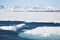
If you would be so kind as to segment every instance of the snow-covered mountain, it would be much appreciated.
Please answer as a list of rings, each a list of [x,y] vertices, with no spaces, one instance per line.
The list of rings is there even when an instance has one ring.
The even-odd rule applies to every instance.
[[[19,6],[15,6],[15,7],[12,8],[14,9],[21,9],[23,7]]]
[[[4,9],[5,10],[0,10],[0,12],[4,12],[2,11],[7,12],[60,12],[60,9],[58,9],[54,7],[48,6],[34,6],[30,7],[26,6],[15,6],[13,7],[3,6],[1,4],[0,9]]]
[[[2,5],[0,5],[0,9],[40,9],[47,10],[45,9],[52,10],[57,8],[46,6],[40,6],[38,5],[30,7],[26,6],[22,7],[23,6],[18,6],[10,7]]]

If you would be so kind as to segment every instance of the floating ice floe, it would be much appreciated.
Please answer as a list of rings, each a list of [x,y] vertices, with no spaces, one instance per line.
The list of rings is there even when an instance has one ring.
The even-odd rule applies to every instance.
[[[44,38],[49,37],[51,36],[52,37],[56,37],[56,38],[60,37],[60,27],[38,27],[36,28],[31,30],[27,30],[19,34],[19,36],[25,38],[38,39],[42,37],[46,37]]]
[[[15,31],[19,28],[20,28],[24,25],[26,24],[18,24],[20,25],[10,26],[4,26],[0,27],[0,29],[5,30],[10,30]]]

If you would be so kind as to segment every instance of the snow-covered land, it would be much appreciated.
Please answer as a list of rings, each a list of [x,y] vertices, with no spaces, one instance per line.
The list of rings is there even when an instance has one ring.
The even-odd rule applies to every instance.
[[[20,7],[15,7],[14,9],[13,8],[9,8],[9,7],[8,8],[5,8],[6,7],[0,6],[3,7],[4,9],[0,9],[0,21],[25,21],[25,22],[53,22],[53,23],[60,23],[60,12],[55,12],[57,9],[54,9],[55,8],[49,7],[48,9],[40,9],[38,7],[33,7],[33,9],[31,9],[30,8],[29,9],[27,7],[24,9]],[[24,37],[25,38],[27,37],[27,38],[30,38],[31,37],[31,40],[32,38],[37,38],[37,36],[41,36],[42,37],[43,36],[43,37],[51,36],[51,35],[60,35],[60,27],[47,27],[45,26],[45,27],[37,27],[31,30],[29,30],[28,29],[26,30],[26,29],[24,29],[22,31],[25,31],[19,34],[20,37]],[[22,26],[26,24],[20,24],[20,25],[16,25],[12,27],[12,26],[10,26],[7,28],[7,26],[4,26],[4,27],[0,27],[0,29],[3,29],[3,30],[14,30],[15,32],[16,28],[21,28]],[[35,8],[37,8],[36,10]],[[57,10],[60,11],[60,10]],[[20,8],[20,9],[19,9]],[[38,11],[39,11],[39,12]],[[42,11],[42,12],[41,11]],[[45,11],[46,11],[46,12]],[[32,36],[32,37],[31,36]],[[60,36],[59,36],[60,37]],[[39,38],[40,38],[40,37]]]
[[[60,12],[0,12],[0,21],[20,21],[33,22],[56,22],[60,23]]]

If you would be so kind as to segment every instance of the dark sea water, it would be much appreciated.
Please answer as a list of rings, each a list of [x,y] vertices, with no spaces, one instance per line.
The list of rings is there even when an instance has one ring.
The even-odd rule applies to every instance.
[[[48,22],[0,21],[0,27],[6,26],[9,27],[9,26],[14,26],[15,25],[21,24],[24,23],[25,24],[23,28],[20,28],[17,31],[12,31],[12,30],[0,30],[0,40],[60,40],[60,36],[57,37],[57,36],[55,37],[55,36],[51,36],[51,37],[38,37],[36,36],[37,39],[33,39],[33,37],[30,35],[30,37],[27,37],[27,33],[25,37],[27,38],[21,37],[18,35],[19,33],[23,33],[23,34],[20,34],[22,36],[25,35],[23,32],[25,31],[22,31],[23,29],[28,29],[28,30],[31,30],[37,27],[44,27],[44,26],[50,27],[51,25],[52,27],[59,27],[60,26],[60,23],[53,23],[53,22],[47,23]],[[31,36],[32,38],[30,38]]]

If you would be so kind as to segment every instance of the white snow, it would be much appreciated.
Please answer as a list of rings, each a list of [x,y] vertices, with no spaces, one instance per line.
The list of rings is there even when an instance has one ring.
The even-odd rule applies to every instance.
[[[60,12],[0,12],[0,21],[20,21],[33,22],[60,22]]]
[[[1,27],[0,28],[0,29],[5,30],[12,30],[13,31],[17,29],[13,26],[3,26]]]
[[[0,27],[0,29],[5,30],[9,30],[16,31],[17,29],[15,28],[20,28],[24,25],[26,24],[17,24],[19,25],[11,26],[4,26]]]
[[[51,34],[54,35],[60,35],[60,27],[37,27],[37,28],[30,30],[25,31],[24,33],[26,34],[30,34],[35,36],[36,35],[44,37],[47,37],[51,35]]]

